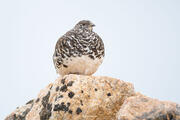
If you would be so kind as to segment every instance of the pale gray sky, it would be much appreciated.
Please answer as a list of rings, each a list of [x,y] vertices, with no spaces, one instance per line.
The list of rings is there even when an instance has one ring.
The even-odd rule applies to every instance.
[[[50,83],[54,81],[57,77],[53,64],[52,59],[55,44],[58,38],[73,27],[79,20],[88,19],[96,24],[95,31],[101,36],[105,44],[106,52],[105,60],[95,75],[110,76],[133,83],[137,92],[139,91],[148,96],[162,100],[168,100],[180,103],[180,19],[180,4],[179,0],[110,0],[33,0],[0,0],[0,52],[1,56],[0,69],[1,75],[0,81],[1,85],[0,90],[1,99],[0,100],[0,119],[2,119],[11,112],[18,106],[25,104],[29,100],[36,97],[40,90]]]

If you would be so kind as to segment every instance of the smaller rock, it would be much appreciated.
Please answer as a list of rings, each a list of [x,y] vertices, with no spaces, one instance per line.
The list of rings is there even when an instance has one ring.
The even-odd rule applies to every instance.
[[[138,95],[130,97],[126,99],[121,107],[121,108],[117,114],[117,120],[180,120],[180,106],[177,104],[172,102],[162,101],[158,101],[160,100],[150,98],[143,95],[139,93],[136,94]]]

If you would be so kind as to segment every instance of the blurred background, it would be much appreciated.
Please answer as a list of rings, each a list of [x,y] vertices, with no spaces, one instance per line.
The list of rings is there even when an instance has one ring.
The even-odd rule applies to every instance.
[[[105,44],[106,51],[106,55],[103,63],[95,74],[97,76],[109,76],[133,83],[136,90],[148,96],[162,100],[168,100],[180,103],[180,6],[180,1],[176,0],[110,0],[91,0],[89,1],[81,0],[7,0],[0,0],[0,64],[0,107],[0,119],[4,119],[9,114],[19,106],[25,104],[27,101],[36,97],[40,90],[58,77],[54,68],[52,58],[56,42],[60,36],[72,28],[79,21],[86,18],[96,24],[94,31],[98,33],[102,38]]]

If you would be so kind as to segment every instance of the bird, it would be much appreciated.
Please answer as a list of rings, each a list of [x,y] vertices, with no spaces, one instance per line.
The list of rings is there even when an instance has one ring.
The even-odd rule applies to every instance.
[[[87,75],[91,75],[96,72],[98,68],[102,63],[105,55],[105,51],[104,44],[101,38],[98,34],[93,31],[93,27],[95,27],[95,24],[88,20],[80,20],[74,27],[59,38],[55,46],[55,50],[53,56],[53,60],[55,68],[57,73],[62,76],[70,74]]]

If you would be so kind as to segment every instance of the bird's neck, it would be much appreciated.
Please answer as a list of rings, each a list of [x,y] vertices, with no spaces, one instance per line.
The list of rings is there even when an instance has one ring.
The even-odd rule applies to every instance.
[[[79,34],[87,33],[91,33],[92,32],[92,28],[91,30],[87,28],[85,28],[79,29],[81,28],[77,29],[75,27],[74,31]]]

